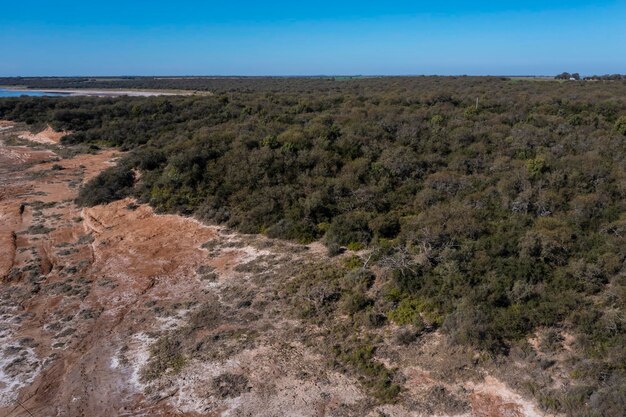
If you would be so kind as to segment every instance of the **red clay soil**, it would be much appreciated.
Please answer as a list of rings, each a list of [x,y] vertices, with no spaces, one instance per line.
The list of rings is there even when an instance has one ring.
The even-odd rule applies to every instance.
[[[25,407],[35,415],[120,415],[141,396],[118,382],[128,379],[112,371],[110,366],[114,348],[113,337],[120,338],[146,318],[132,313],[143,298],[152,299],[180,296],[187,276],[193,275],[194,259],[204,253],[198,247],[214,234],[210,228],[198,228],[195,222],[171,216],[158,219],[146,205],[134,210],[126,209],[128,201],[82,211],[72,201],[80,184],[111,164],[116,152],[108,151],[95,155],[82,155],[68,160],[56,160],[51,152],[36,151],[26,147],[2,147],[0,156],[3,186],[0,192],[0,272],[3,283],[3,312],[12,312],[1,345],[17,352],[14,359],[7,354],[2,363],[13,364],[0,383],[0,415],[23,415]],[[151,413],[161,409],[169,416],[169,407],[158,405]]]
[[[473,416],[478,417],[525,417],[518,405],[513,403],[504,402],[501,397],[490,394],[478,394],[480,393],[472,395],[472,402]]]

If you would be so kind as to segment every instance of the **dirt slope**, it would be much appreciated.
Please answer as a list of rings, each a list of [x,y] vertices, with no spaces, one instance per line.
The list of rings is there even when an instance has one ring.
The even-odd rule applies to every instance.
[[[70,132],[58,132],[54,130],[51,126],[47,126],[47,128],[35,134],[30,132],[22,132],[19,136],[19,138],[42,144],[58,144],[63,136],[67,135]]]

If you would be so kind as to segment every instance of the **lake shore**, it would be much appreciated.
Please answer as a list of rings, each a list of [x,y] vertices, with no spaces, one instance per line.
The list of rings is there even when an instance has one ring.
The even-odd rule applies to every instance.
[[[20,86],[0,86],[0,90],[4,90],[18,93],[22,92],[26,94],[31,93],[38,93],[41,95],[51,94],[56,96],[60,95],[69,96],[81,96],[110,97],[126,96],[137,97],[164,96],[190,95],[199,94],[209,94],[206,92],[197,92],[185,90],[129,90],[107,89],[31,89]]]

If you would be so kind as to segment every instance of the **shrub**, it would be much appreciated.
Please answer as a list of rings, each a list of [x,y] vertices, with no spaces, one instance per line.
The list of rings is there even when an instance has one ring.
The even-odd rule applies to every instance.
[[[456,311],[448,316],[444,322],[442,328],[450,337],[453,342],[464,345],[469,345],[482,350],[493,353],[501,353],[507,351],[507,347],[502,336],[492,323],[492,317],[487,313],[483,307],[472,305],[469,301],[464,301],[457,307]]]
[[[336,345],[334,348],[335,356],[340,362],[357,371],[363,375],[364,383],[369,389],[373,396],[383,402],[389,402],[396,398],[402,388],[393,382],[393,372],[374,359],[375,347],[369,344],[357,343],[356,347]]]
[[[409,265],[405,267],[397,267],[393,270],[392,274],[394,282],[401,292],[412,294],[417,294],[422,288],[425,281],[422,267],[418,265]]]
[[[351,251],[358,251],[362,250],[365,246],[362,242],[351,242],[347,244],[347,249]]]
[[[135,164],[139,169],[147,171],[154,170],[158,168],[164,164],[167,160],[167,158],[163,151],[152,148],[145,148],[138,150],[131,158],[135,159]]]
[[[238,374],[225,373],[213,379],[212,385],[214,390],[217,391],[218,395],[223,398],[235,398],[241,396],[241,394],[250,390],[248,378],[244,375]]]
[[[342,287],[347,290],[359,289],[362,291],[367,291],[372,285],[376,277],[372,271],[358,266],[360,267],[351,270],[345,274],[341,281]]]
[[[372,300],[359,291],[351,291],[344,295],[341,302],[344,311],[349,314],[352,315],[364,309],[372,304]]]
[[[544,157],[538,157],[537,158],[531,159],[526,161],[526,165],[530,178],[538,178],[542,173],[546,172],[548,168]]]
[[[359,268],[363,266],[363,260],[358,256],[354,255],[349,257],[344,260],[344,265],[349,269],[355,269]]]
[[[124,166],[118,166],[107,169],[86,184],[80,189],[79,194],[76,200],[79,205],[84,206],[91,206],[109,203],[126,197],[130,195],[133,189],[134,181],[134,175],[131,169]]]
[[[404,346],[409,345],[417,340],[420,334],[420,332],[412,328],[401,328],[395,335],[395,341],[399,344]]]
[[[266,235],[271,238],[282,238],[297,241],[303,244],[309,243],[315,240],[317,231],[312,224],[302,221],[292,221],[287,219],[283,219],[268,228],[265,232]]]
[[[369,223],[370,228],[376,237],[380,238],[391,239],[395,238],[399,234],[401,229],[399,220],[396,216],[390,215],[383,215],[372,219]]]
[[[142,372],[141,378],[145,381],[150,381],[158,378],[167,372],[176,373],[180,371],[185,366],[186,360],[182,352],[182,347],[180,341],[171,337],[165,337],[160,339],[151,346],[150,351],[150,358],[146,366]]]
[[[397,324],[400,325],[413,325],[420,329],[424,327],[424,323],[420,314],[421,310],[421,305],[417,299],[406,298],[400,302],[398,306],[388,314],[389,318]]]
[[[333,243],[341,245],[351,245],[355,249],[359,248],[369,243],[372,233],[369,227],[367,214],[359,212],[351,212],[334,218],[327,231],[325,237],[325,241],[327,245]]]
[[[622,135],[626,135],[626,116],[621,116],[616,122],[614,128],[616,132]]]
[[[331,242],[326,244],[328,255],[332,257],[336,256],[344,252],[344,248],[343,248],[338,244],[334,242]]]

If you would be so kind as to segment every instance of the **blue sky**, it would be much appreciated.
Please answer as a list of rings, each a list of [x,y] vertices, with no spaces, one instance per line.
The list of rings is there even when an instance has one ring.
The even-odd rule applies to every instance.
[[[6,1],[0,7],[0,75],[271,75],[372,74],[393,75],[416,74],[539,75],[570,71],[584,74],[626,72],[626,1],[481,1],[318,1],[306,3],[291,1],[118,1],[59,1]]]

